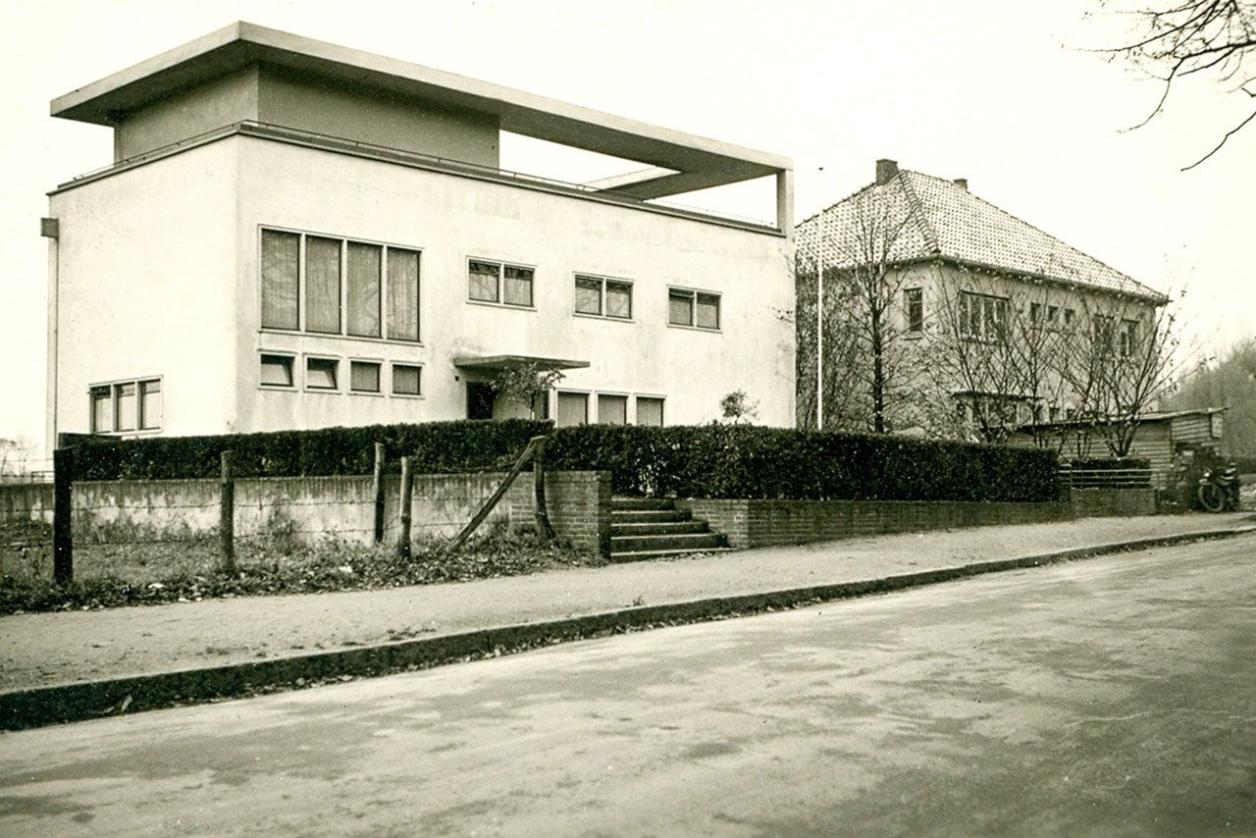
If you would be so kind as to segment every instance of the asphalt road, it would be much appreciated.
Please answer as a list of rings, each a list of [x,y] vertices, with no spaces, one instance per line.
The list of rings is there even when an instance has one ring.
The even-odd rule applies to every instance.
[[[1256,835],[1256,537],[1248,537],[998,575],[799,611],[572,644],[531,654],[301,692],[0,736],[0,835],[58,834],[665,835]]]

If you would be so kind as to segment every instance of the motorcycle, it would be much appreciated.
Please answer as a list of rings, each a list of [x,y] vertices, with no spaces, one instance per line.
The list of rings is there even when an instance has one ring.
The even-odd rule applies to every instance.
[[[1196,499],[1202,508],[1210,512],[1235,511],[1239,509],[1240,501],[1240,481],[1237,468],[1233,463],[1224,468],[1206,468],[1199,480],[1196,492]]]

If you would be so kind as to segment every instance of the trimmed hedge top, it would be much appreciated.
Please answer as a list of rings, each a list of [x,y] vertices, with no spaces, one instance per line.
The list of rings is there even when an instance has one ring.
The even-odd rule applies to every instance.
[[[284,432],[93,442],[76,447],[75,480],[213,478],[220,474],[220,452],[232,449],[237,477],[276,476],[366,475],[372,472],[374,442],[385,443],[390,471],[397,471],[399,456],[413,456],[416,473],[505,470],[534,435],[549,434],[545,466],[557,470],[604,470],[612,472],[615,493],[689,497],[772,499],[851,499],[993,501],[1048,501],[1056,499],[1056,454],[1048,450],[914,439],[894,436],[815,432],[737,425],[651,427],[591,425],[554,430],[550,423],[517,419],[389,425]]]
[[[817,432],[736,425],[653,427],[594,425],[558,429],[546,450],[546,467],[560,469],[607,470],[612,472],[615,493],[689,497],[772,499],[852,499],[992,501],[1052,501],[1056,499],[1057,456],[1049,450],[914,439],[894,436]]]
[[[507,469],[533,436],[550,433],[551,424],[513,418],[508,420],[471,420],[229,435],[154,438],[120,441],[104,438],[75,448],[75,479],[86,480],[207,478],[220,476],[220,452],[232,449],[234,473],[239,477],[365,475],[372,474],[376,441],[386,445],[388,471],[398,471],[400,455],[413,456],[415,474]]]

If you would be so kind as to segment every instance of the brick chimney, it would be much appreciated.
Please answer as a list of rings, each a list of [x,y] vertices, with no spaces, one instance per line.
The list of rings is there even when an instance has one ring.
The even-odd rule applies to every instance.
[[[953,182],[957,185],[963,189],[967,191],[969,187],[968,178],[955,178]]]
[[[875,181],[877,185],[883,185],[887,183],[898,174],[898,165],[896,161],[888,159],[880,159],[876,161],[876,177]]]

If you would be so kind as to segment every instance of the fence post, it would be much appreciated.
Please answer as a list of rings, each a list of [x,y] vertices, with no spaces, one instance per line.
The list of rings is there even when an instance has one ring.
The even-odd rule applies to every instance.
[[[383,476],[383,469],[385,457],[385,444],[376,442],[374,447],[373,489],[374,501],[373,538],[375,544],[382,543],[384,535],[385,503]]]
[[[412,457],[401,457],[401,482],[399,506],[400,533],[398,539],[398,554],[403,559],[411,559],[411,516],[412,494]]]
[[[222,570],[229,574],[235,574],[237,570],[234,547],[234,497],[233,452],[228,449],[220,454],[221,474],[220,501],[220,528]]]
[[[55,448],[54,453],[53,567],[55,583],[69,583],[73,577],[72,536],[72,508],[73,448]]]
[[[543,539],[553,541],[556,536],[548,516],[545,492],[545,480],[543,459],[545,443],[545,437],[539,437],[536,442],[533,455],[534,505],[536,522],[538,533]]]

